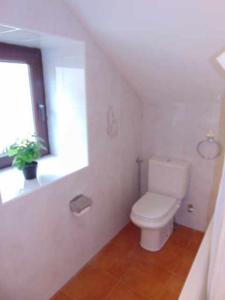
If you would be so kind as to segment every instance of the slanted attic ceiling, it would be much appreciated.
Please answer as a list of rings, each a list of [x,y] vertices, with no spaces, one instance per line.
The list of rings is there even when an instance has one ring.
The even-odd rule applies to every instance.
[[[181,102],[184,95],[190,101],[203,101],[206,96],[215,98],[224,85],[224,79],[220,75],[213,64],[215,55],[225,48],[225,2],[221,0],[174,0],[170,1],[160,0],[155,1],[143,0],[66,0],[73,7],[80,19],[98,42],[111,57],[142,99],[149,102],[170,101]]]

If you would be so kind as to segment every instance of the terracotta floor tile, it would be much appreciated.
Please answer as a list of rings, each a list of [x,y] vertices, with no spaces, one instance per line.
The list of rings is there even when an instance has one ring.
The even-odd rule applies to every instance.
[[[179,225],[171,237],[162,250],[153,253],[145,250],[139,246],[140,234],[140,230],[132,224],[128,224],[109,244],[92,259],[80,273],[76,276],[55,296],[54,300],[177,300],[185,280],[203,236],[203,233]]]
[[[195,253],[189,249],[182,248],[177,247],[177,259],[178,260],[174,261],[173,265],[170,266],[170,269],[172,273],[178,275],[184,279],[186,278],[188,274],[195,257]]]
[[[169,243],[173,243],[181,247],[187,248],[192,250],[197,251],[199,247],[204,234],[204,233],[180,225],[179,224],[171,237],[170,236]]]
[[[93,266],[96,268],[109,273],[118,279],[123,275],[129,265],[129,250],[125,250],[118,247],[113,244],[110,244],[102,250],[96,257],[89,262],[89,265]]]
[[[134,248],[136,246],[139,244],[140,232],[139,228],[130,223],[109,243],[119,247],[122,251],[122,248],[126,253],[130,253]]]
[[[104,300],[150,300],[147,298],[143,298],[143,297],[136,294],[130,290],[129,290],[122,284],[118,284],[112,291],[108,297]]]
[[[178,297],[182,289],[184,284],[184,280],[178,275],[172,275],[170,278],[170,279],[167,286],[167,290],[173,292],[174,294],[175,292]]]
[[[133,256],[133,259],[146,264],[146,265],[151,264],[153,264],[159,267],[168,271],[172,269],[171,268],[177,261],[177,246],[171,245],[166,245],[162,250],[155,252],[151,252],[144,249],[139,246],[140,247],[137,247]]]
[[[187,245],[189,242],[190,238],[190,234],[194,231],[186,227],[179,225],[178,224],[175,228],[175,229],[172,236],[170,238],[170,242],[176,243],[175,244],[180,246],[187,247]]]
[[[61,292],[58,292],[54,297],[49,300],[72,300],[69,298]],[[75,300],[75,298],[72,299]]]
[[[118,279],[123,275],[130,263],[130,258],[134,251],[135,247],[138,243],[138,231],[132,226],[128,225],[125,229],[120,232],[112,241],[89,262],[90,265],[100,269],[109,273],[114,276]]]
[[[138,262],[134,262],[132,265],[122,278],[121,280],[125,285],[128,289],[132,289],[133,292],[139,295],[148,299],[160,299],[166,291],[171,275],[171,274],[160,268],[156,266],[150,264],[147,266],[146,264]]]
[[[174,275],[170,275],[168,278],[167,282],[163,291],[159,298],[152,299],[154,300],[176,300],[178,299],[184,283],[184,279],[179,276]]]
[[[191,236],[191,239],[189,241],[188,248],[196,251],[197,252],[199,248],[201,243],[204,236],[204,233],[196,231],[194,231]]]
[[[176,238],[176,242],[169,240],[163,248],[163,249],[157,252],[150,252],[141,248],[140,246],[136,248],[134,256],[133,256],[135,260],[142,262],[146,264],[153,264],[175,275],[180,275],[184,279],[185,279],[189,271],[193,261],[197,252],[197,243],[194,251],[192,247],[181,247],[178,242],[178,235]],[[184,238],[181,238],[182,242],[181,245],[183,245]],[[180,238],[183,236],[179,234]]]
[[[98,269],[94,268],[90,266],[86,266],[83,270],[68,283],[62,290],[64,294],[72,299],[83,300],[101,300],[105,298],[116,284],[117,282],[113,277],[102,271]]]

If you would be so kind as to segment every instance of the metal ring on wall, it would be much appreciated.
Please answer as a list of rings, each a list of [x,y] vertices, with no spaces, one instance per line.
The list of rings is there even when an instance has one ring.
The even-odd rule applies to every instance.
[[[199,155],[204,159],[209,160],[213,160],[217,158],[221,155],[222,149],[222,144],[221,146],[220,142],[216,141],[214,137],[207,137],[207,139],[199,142],[197,145],[197,148],[196,148]],[[203,153],[201,148],[203,148],[201,147],[207,144],[212,144],[216,145],[217,149],[217,150],[215,154],[216,155],[211,156],[207,156]]]

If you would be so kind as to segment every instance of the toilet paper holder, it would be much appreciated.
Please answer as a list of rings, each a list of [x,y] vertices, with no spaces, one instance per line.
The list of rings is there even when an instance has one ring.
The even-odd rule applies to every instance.
[[[93,201],[89,198],[82,194],[77,196],[70,201],[70,209],[72,213],[78,216],[82,215],[89,210],[92,205]]]

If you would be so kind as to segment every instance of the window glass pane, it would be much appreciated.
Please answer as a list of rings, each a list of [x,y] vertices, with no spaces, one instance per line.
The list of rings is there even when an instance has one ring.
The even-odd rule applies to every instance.
[[[27,64],[23,63],[0,62],[0,153],[2,153],[5,148],[16,140],[24,137],[35,132],[35,128],[33,115],[32,104],[31,91],[29,77],[29,67]]]

